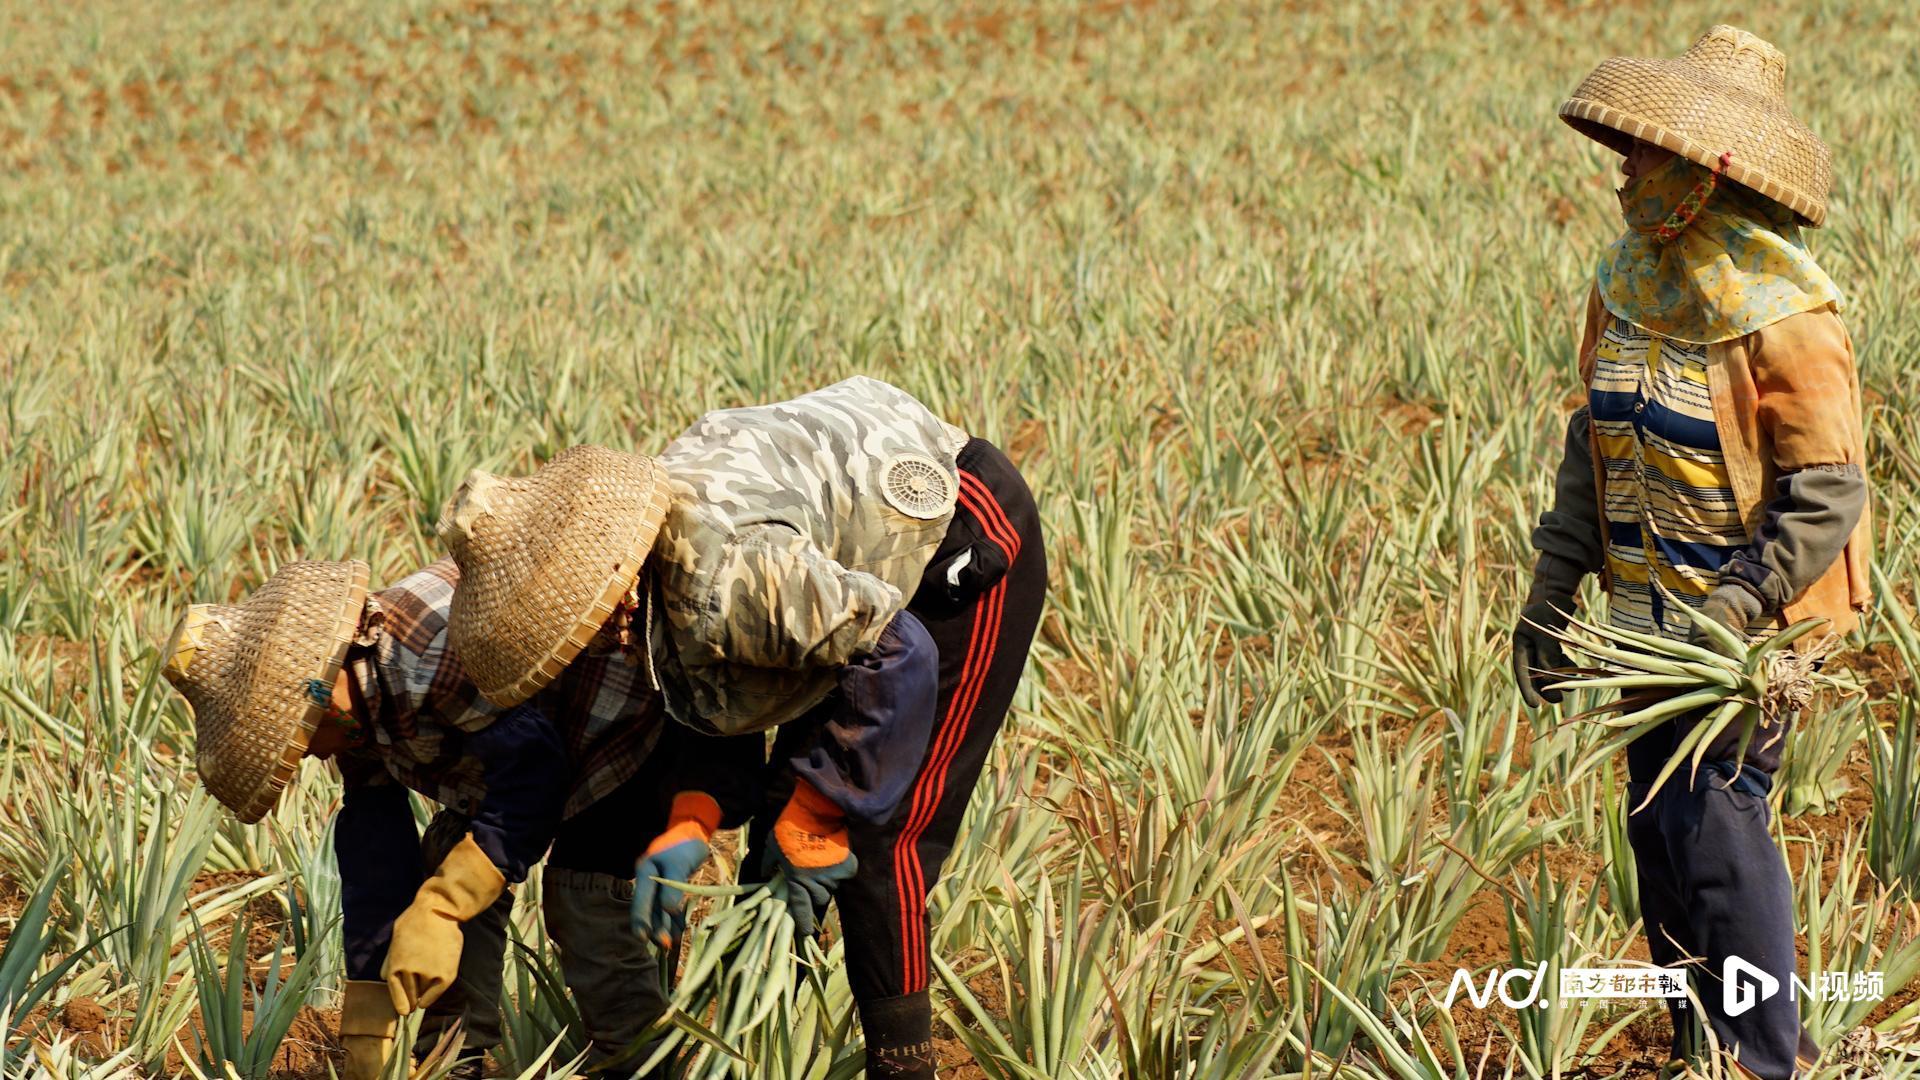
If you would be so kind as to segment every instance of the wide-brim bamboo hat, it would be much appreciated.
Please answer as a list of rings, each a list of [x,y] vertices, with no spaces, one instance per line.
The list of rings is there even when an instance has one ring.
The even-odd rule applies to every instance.
[[[237,605],[196,604],[182,616],[165,648],[164,675],[192,705],[198,772],[208,791],[246,823],[256,822],[270,811],[293,776],[318,725],[365,606],[370,568],[364,563],[302,561],[284,565],[259,589]]]
[[[1714,25],[1679,59],[1612,57],[1594,69],[1559,108],[1560,117],[1579,131],[1625,155],[1635,139],[1661,146],[1703,166],[1725,169],[1725,176],[1790,208],[1808,225],[1819,226],[1825,221],[1831,176],[1831,151],[1788,109],[1785,93],[1786,58],[1780,50],[1759,37],[1728,25]]]
[[[487,699],[502,708],[520,704],[557,676],[593,638],[637,579],[667,511],[670,498],[665,470],[651,458],[586,444],[563,451],[530,477],[507,479],[479,470],[470,473],[443,511],[436,531],[461,569],[449,616],[450,643],[468,676]]]

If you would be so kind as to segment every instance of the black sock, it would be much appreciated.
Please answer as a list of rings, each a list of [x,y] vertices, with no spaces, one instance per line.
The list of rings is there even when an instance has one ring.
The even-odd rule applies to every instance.
[[[917,993],[859,1003],[859,1010],[867,1051],[867,1076],[892,1080],[934,1080],[935,1060],[932,1041],[930,996],[926,990]]]

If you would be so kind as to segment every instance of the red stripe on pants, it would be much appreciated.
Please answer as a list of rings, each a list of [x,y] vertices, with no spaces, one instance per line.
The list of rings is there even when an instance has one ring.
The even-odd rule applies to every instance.
[[[911,811],[894,847],[895,882],[901,915],[904,993],[915,993],[927,985],[926,896],[925,875],[917,847],[946,792],[947,776],[971,720],[993,660],[1000,629],[1006,581],[1002,579],[977,602],[962,672],[929,756],[910,794]],[[1020,548],[1019,538],[991,493],[972,474],[961,471],[960,501],[981,524],[987,535],[1003,551],[1010,567]]]
[[[919,857],[918,843],[930,824],[944,794],[948,773],[970,723],[992,661],[998,634],[1003,592],[998,586],[978,603],[963,670],[938,739],[913,793],[912,811],[896,847],[896,885],[902,913],[903,979],[910,993],[925,985],[925,906],[926,890],[924,868]],[[985,524],[989,523],[977,496],[964,483],[972,478],[963,474],[963,498],[969,510]]]
[[[1010,568],[1012,562],[1020,553],[1021,541],[1018,533],[1008,520],[1003,509],[984,484],[970,474],[962,472],[962,488],[972,492],[979,505],[969,504],[971,508],[986,511],[982,522],[987,525],[990,535],[1006,554]]]

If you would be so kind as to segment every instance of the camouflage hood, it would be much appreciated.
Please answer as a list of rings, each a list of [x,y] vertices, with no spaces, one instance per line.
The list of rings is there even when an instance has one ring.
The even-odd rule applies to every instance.
[[[697,729],[722,735],[760,730],[795,718],[820,701],[834,685],[836,667],[870,650],[889,621],[904,608],[951,520],[959,487],[955,456],[968,437],[905,392],[876,379],[857,377],[786,402],[709,413],[667,447],[657,460],[666,469],[673,501],[652,552],[659,593],[653,649],[671,715]]]

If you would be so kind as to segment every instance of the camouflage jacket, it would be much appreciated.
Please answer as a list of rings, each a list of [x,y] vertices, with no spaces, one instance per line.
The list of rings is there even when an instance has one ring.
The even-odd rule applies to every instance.
[[[838,665],[869,652],[888,623],[905,606],[952,518],[959,485],[955,456],[968,437],[901,390],[873,378],[856,377],[786,402],[709,413],[668,446],[659,459],[669,476],[674,500],[653,550],[659,596],[651,645],[671,716],[711,735],[762,730],[798,717],[832,690]]]

